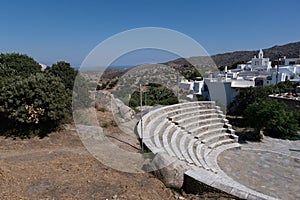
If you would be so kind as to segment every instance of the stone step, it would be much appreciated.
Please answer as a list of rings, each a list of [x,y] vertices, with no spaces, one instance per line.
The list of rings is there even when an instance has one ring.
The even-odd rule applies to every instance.
[[[179,106],[170,111],[166,110],[166,112],[168,116],[169,117],[177,115],[182,114],[189,112],[190,112],[200,109],[200,106],[196,105],[198,106],[192,106],[184,108],[179,107]]]
[[[199,134],[202,132],[210,130],[215,129],[223,128],[224,123],[219,122],[219,123],[212,124],[208,124],[200,126],[198,126],[194,128],[188,130],[188,133],[192,135]]]
[[[153,133],[154,133],[157,126],[162,122],[165,117],[164,115],[158,115],[158,116],[151,120],[151,122],[147,124],[147,122],[146,124],[143,119],[143,123],[144,137],[145,138],[152,138],[154,143]]]
[[[203,167],[202,165],[197,158],[196,153],[195,155],[196,151],[196,144],[197,140],[195,139],[190,139],[190,141],[189,141],[187,149],[188,149],[188,153],[192,160],[195,165],[199,167]]]
[[[174,105],[169,106],[164,109],[166,110],[164,111],[169,112],[180,109],[186,109],[195,107],[199,106],[200,107],[215,108],[217,109],[216,105],[215,107],[215,102],[211,102],[197,101],[196,102],[192,102],[182,103]]]
[[[162,108],[157,109],[159,110],[155,110],[151,112],[150,112],[143,116],[143,122],[146,126],[147,125],[154,120],[159,117],[160,118],[165,118],[167,116]]]
[[[180,144],[179,145],[181,153],[183,156],[186,162],[188,162],[190,164],[194,164],[193,160],[191,158],[188,153],[188,145],[190,140],[194,138],[190,138],[189,135],[185,134],[183,134],[180,140]]]
[[[195,113],[194,115],[186,116],[186,118],[182,118],[178,120],[172,120],[172,121],[177,123],[180,124],[186,124],[194,122],[201,120],[209,119],[214,118],[219,118],[219,115],[215,113],[201,114],[199,114]]]
[[[220,145],[210,152],[205,158],[205,160],[207,164],[210,168],[217,169],[217,170],[219,169],[217,161],[217,158],[219,154],[229,149],[240,149],[241,147],[241,145],[240,144],[235,142],[233,143],[228,142],[230,143],[225,143],[221,145]]]
[[[195,143],[196,147],[196,154],[197,158],[201,165],[204,169],[210,171],[210,169],[208,165],[206,163],[204,159],[203,153],[203,149],[205,145],[198,141],[198,142]]]
[[[218,142],[220,140],[226,139],[230,137],[230,134],[226,133],[221,133],[223,134],[210,135],[212,136],[206,137],[206,138],[201,140],[201,142],[208,146],[213,143]]]
[[[175,128],[174,124],[170,124],[163,133],[162,137],[163,141],[163,146],[166,152],[171,156],[176,157],[175,153],[174,152],[171,147],[171,139],[173,132],[177,131],[176,130],[176,126]]]
[[[177,125],[180,126],[184,128],[184,129],[189,131],[195,128],[200,127],[206,125],[210,126],[211,125],[219,123],[222,123],[222,119],[218,118],[213,118],[209,119],[206,119],[193,122],[192,122],[185,124],[181,124]],[[223,127],[223,124],[222,125]]]
[[[161,137],[162,133],[164,132],[166,127],[169,125],[169,122],[165,117],[161,122],[156,128],[154,132],[154,141],[155,145],[159,148],[162,148]]]
[[[236,142],[232,139],[229,138],[227,139],[220,140],[216,142],[211,144],[208,146],[206,146],[204,153],[204,159],[215,149],[220,146],[228,144],[234,143]]]
[[[173,151],[178,159],[183,160],[184,160],[184,158],[180,151],[179,147],[178,143],[179,144],[181,137],[181,133],[180,135],[181,130],[179,129],[178,129],[174,131],[171,137],[171,146]]]
[[[192,137],[193,135],[195,139],[199,139],[200,140],[205,138],[206,137],[217,134],[226,133],[226,130],[228,129],[226,129],[222,127],[223,128],[217,128],[209,129],[205,131],[199,132],[201,133],[195,132],[191,133]]]
[[[196,107],[198,108],[192,108],[188,111],[184,110],[183,112],[178,113],[174,115],[170,115],[172,114],[168,113],[168,118],[173,121],[176,121],[187,118],[190,116],[197,116],[207,114],[213,113],[217,114],[216,110],[212,109],[208,109],[206,108],[200,109],[200,107]]]

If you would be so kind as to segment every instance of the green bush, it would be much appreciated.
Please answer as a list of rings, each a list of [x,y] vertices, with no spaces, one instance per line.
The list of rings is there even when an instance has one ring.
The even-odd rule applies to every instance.
[[[67,88],[70,90],[73,90],[75,79],[78,73],[78,71],[73,68],[72,68],[70,64],[63,61],[60,61],[45,70],[47,71],[45,72],[50,73],[50,74],[60,78],[62,82],[65,86]]]
[[[59,78],[43,73],[38,73],[28,77],[16,76],[8,77],[2,80],[0,88],[0,116],[1,120],[6,122],[1,128],[2,135],[3,134],[11,133],[23,137],[28,137],[35,134],[43,135],[57,129],[64,121],[70,118],[71,104],[71,92],[67,89],[65,87]]]
[[[99,110],[97,111],[104,112],[106,111],[105,107],[101,107],[98,109]]]
[[[25,77],[36,73],[41,72],[41,66],[32,58],[26,55],[15,53],[11,53],[9,54],[0,54],[0,79],[6,77],[10,77],[16,75]]]
[[[159,84],[154,83],[150,83],[144,87],[148,88],[147,89],[147,91],[143,91],[142,104],[145,105],[149,105],[151,106],[160,104],[161,105],[170,105],[178,103],[178,101],[177,97],[173,92],[172,90],[165,87]],[[135,91],[131,96],[131,97],[129,101],[129,106],[133,108],[134,108],[140,105],[140,93],[139,91]]]
[[[105,121],[101,123],[101,127],[106,128],[110,127],[109,126],[109,123]]]

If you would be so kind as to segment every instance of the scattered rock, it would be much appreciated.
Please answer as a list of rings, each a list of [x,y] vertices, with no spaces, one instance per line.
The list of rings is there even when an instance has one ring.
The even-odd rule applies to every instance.
[[[144,167],[150,172],[152,168],[153,169],[153,173],[160,179],[162,180],[167,187],[169,187],[177,189],[181,189],[183,184],[184,178],[184,174],[189,168],[189,167],[185,162],[175,159],[167,154],[165,153],[157,153],[151,163]]]
[[[107,91],[101,90],[102,91],[97,91],[95,94],[95,106],[98,111],[99,109],[103,108],[108,111],[112,111],[111,100],[112,102],[112,95],[111,93]]]
[[[95,106],[97,110],[99,110],[104,109],[104,110],[113,112],[116,117],[118,117],[118,121],[121,122],[126,122],[132,119],[135,113],[131,108],[123,103],[120,99],[114,98],[114,97],[110,92],[106,91],[97,91],[95,95]]]

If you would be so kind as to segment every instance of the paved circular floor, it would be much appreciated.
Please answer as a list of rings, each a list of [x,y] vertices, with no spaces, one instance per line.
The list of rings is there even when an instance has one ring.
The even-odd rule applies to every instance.
[[[229,150],[221,153],[217,160],[220,167],[225,173],[236,181],[252,189],[270,196],[281,199],[300,199],[300,152],[290,151],[290,149],[299,149],[300,145],[300,141],[295,142],[266,138],[263,143],[254,143],[242,144],[242,150]]]

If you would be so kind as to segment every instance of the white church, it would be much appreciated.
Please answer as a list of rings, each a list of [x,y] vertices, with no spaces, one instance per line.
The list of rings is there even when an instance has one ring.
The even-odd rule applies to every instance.
[[[258,54],[258,58],[256,55],[251,59],[252,60],[246,63],[248,64],[239,64],[237,67],[238,69],[254,71],[270,71],[271,67],[272,68],[270,59],[268,58],[264,58],[264,54],[261,48]]]

